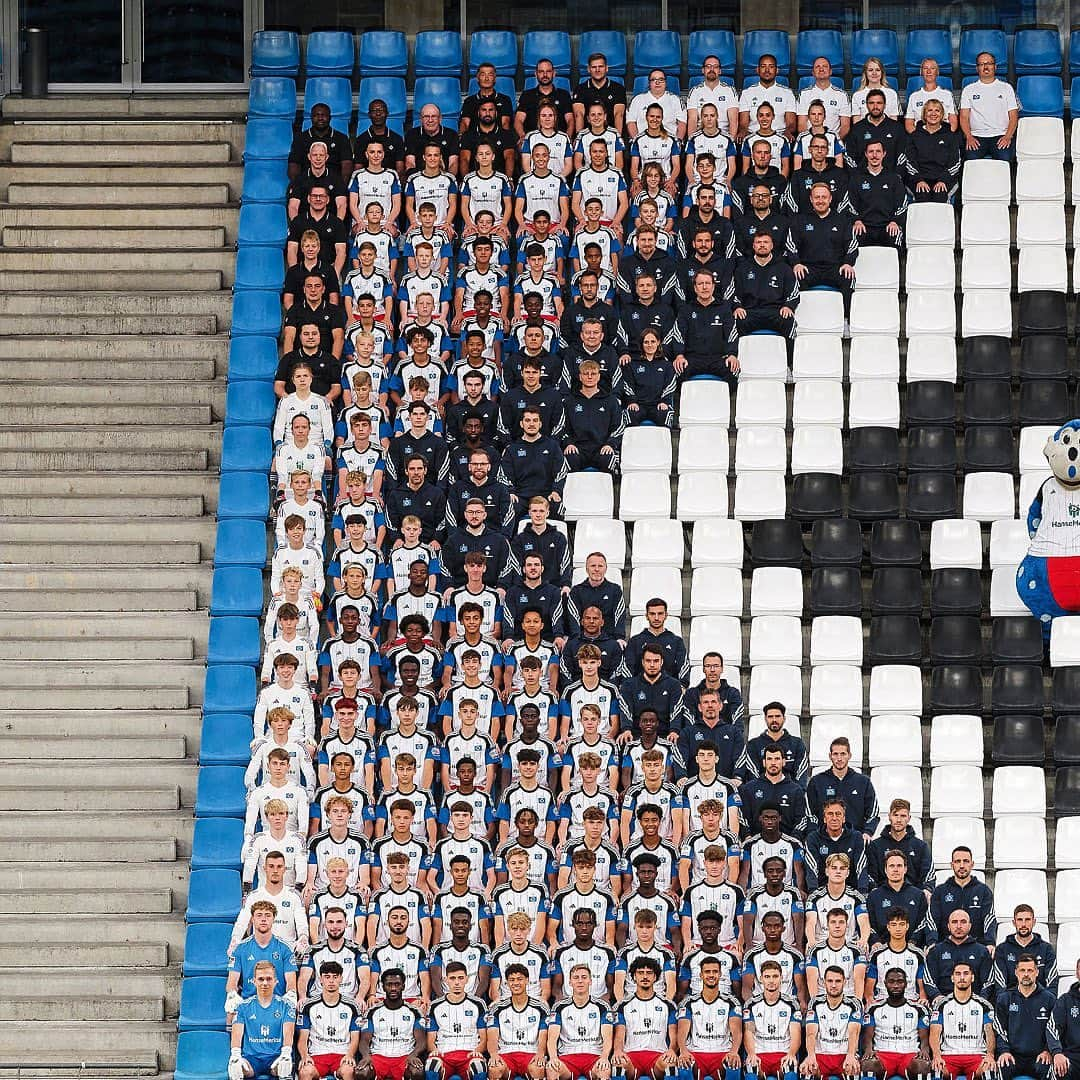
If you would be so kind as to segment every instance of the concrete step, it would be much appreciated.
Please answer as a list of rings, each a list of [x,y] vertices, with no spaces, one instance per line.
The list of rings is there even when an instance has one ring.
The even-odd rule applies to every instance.
[[[41,336],[40,332],[22,337],[0,338],[0,359],[43,359],[55,363],[67,360],[105,362],[120,360],[139,361],[212,360],[224,366],[228,351],[228,337],[180,337],[155,333],[140,337],[137,341],[111,335],[74,335],[62,338]],[[131,263],[129,254],[124,257]]]
[[[43,968],[70,968],[75,964],[93,970],[104,968],[147,968],[162,967],[168,964],[168,948],[165,944],[139,943],[102,943],[98,941],[81,941],[72,948],[72,943],[40,942],[30,938],[26,943],[0,944],[0,969],[15,965]],[[99,923],[95,919],[93,929],[83,928],[86,935],[96,930]]]
[[[46,814],[29,812],[4,814],[0,821],[0,839],[18,841],[24,835],[31,836],[38,840],[49,839],[65,840],[73,836],[88,836],[96,832],[106,835],[123,837],[123,841],[176,841],[189,847],[194,824],[189,811],[156,811],[152,814],[134,811],[120,812]],[[0,739],[0,754],[5,754],[4,741]]]
[[[211,406],[162,404],[133,408],[127,405],[86,403],[75,401],[66,403],[32,404],[9,404],[4,407],[5,422],[14,427],[38,426],[46,428],[80,426],[84,423],[95,425],[171,425],[208,424],[213,420]]]
[[[57,183],[30,183],[13,181],[8,185],[7,202],[14,205],[93,206],[105,204],[131,206],[174,206],[219,205],[230,202],[229,184],[223,183],[183,184],[131,184],[118,177],[115,182],[102,184],[64,183],[65,177],[59,175]]]
[[[156,185],[161,179],[161,170],[145,161],[134,164],[88,164],[66,159],[51,165],[5,162],[5,180],[9,183],[68,186],[79,185]],[[173,163],[169,169],[169,180],[173,183],[185,185],[228,184],[234,193],[242,186],[243,166],[238,154],[236,159],[227,163]]]
[[[116,1063],[117,1068],[130,1062],[141,1070],[149,1065],[151,1052],[156,1065],[160,1045],[163,1061],[165,1053],[175,1054],[177,1034],[175,1021],[135,1024],[119,1021],[88,1022],[84,1021],[26,1021],[16,1026],[7,1026],[0,1036],[0,1054],[17,1064],[21,1048],[21,1060],[26,1063]],[[113,1074],[120,1077],[132,1074],[126,1071]],[[95,991],[91,986],[86,992],[92,995]]]
[[[106,946],[129,944],[144,947],[151,945],[156,948],[167,947],[172,962],[176,964],[182,957],[186,929],[180,912],[163,915],[157,912],[130,913],[99,913],[93,920],[93,938],[95,944]],[[36,942],[42,947],[84,943],[88,935],[86,925],[61,914],[44,911],[38,914],[13,914],[0,917],[0,946]],[[65,967],[77,966],[72,960]],[[131,967],[142,966],[132,962]]]
[[[61,839],[39,838],[32,835],[8,840],[0,851],[0,863],[35,861],[75,864],[92,862],[103,864],[141,864],[153,862],[175,863],[177,859],[176,842],[171,838],[149,840],[91,835],[93,839],[83,836],[71,836]]]
[[[116,542],[185,541],[200,543],[206,559],[212,556],[217,523],[203,519],[179,519],[163,517],[142,519],[137,522],[114,522],[109,525],[109,538]],[[38,518],[28,521],[0,521],[0,542],[16,541],[47,542],[70,535],[88,535],[88,531],[100,527],[98,519],[55,516]]]
[[[148,640],[181,636],[192,640],[201,648],[205,648],[208,632],[208,614],[204,612],[154,611],[135,612],[117,611],[105,613],[85,612],[76,620],[58,620],[50,614],[15,613],[5,610],[0,616],[0,641],[13,641],[25,636],[42,640],[51,639],[71,641],[105,639],[116,637],[137,638]]]
[[[46,131],[50,121],[61,120],[65,128],[71,119],[77,118],[98,124],[121,119],[134,126],[151,120],[159,122],[166,121],[182,126],[182,122],[204,122],[243,121],[247,113],[248,95],[246,91],[224,91],[219,93],[183,95],[171,93],[157,95],[141,92],[134,95],[93,95],[50,93],[47,98],[25,99],[15,94],[4,98],[2,116],[34,123],[34,131]]]
[[[84,888],[88,891],[103,888],[103,870],[92,864],[65,864],[61,866],[51,866],[29,863],[0,863],[0,893],[26,889],[67,889]],[[137,876],[139,889],[169,889],[179,909],[187,894],[188,868],[175,863],[144,863],[139,865]],[[124,887],[118,879],[108,891],[122,893]],[[69,993],[72,989],[65,984],[63,990],[57,989],[58,996]],[[141,988],[153,993],[154,983],[148,983]],[[110,992],[105,986],[93,992],[102,993]],[[7,971],[6,976],[10,980],[15,972]],[[128,986],[126,991],[135,991],[137,986]]]
[[[205,451],[188,451],[134,454],[87,450],[28,451],[0,450],[0,473],[11,472],[22,476],[52,472],[81,475],[68,477],[69,490],[83,490],[81,482],[91,478],[88,474],[121,472],[128,478],[132,469],[141,467],[159,470],[172,469],[197,472],[209,469],[209,453]],[[94,476],[97,480],[115,485],[116,479],[110,476],[100,477]]]
[[[58,379],[48,386],[30,386],[16,382],[0,382],[0,404],[10,405],[31,404],[76,404],[80,406],[111,404],[135,404],[146,407],[165,405],[212,405],[221,410],[225,402],[226,388],[224,381],[183,381],[176,379],[164,383],[145,378],[125,381],[122,385],[82,385],[77,382]],[[102,362],[101,367],[108,367],[110,362]]]
[[[11,997],[0,991],[0,1022],[84,1020],[93,1022],[108,1021],[138,1022],[143,1021],[163,1021],[165,1017],[164,999],[150,996],[66,998],[58,999],[48,994],[21,994]]]
[[[55,683],[50,683],[47,700],[58,708],[77,709],[122,709],[132,707],[144,708],[185,709],[197,703],[186,688],[175,683],[171,678],[165,685],[150,687],[139,685],[87,685],[57,688]],[[26,701],[25,690],[0,690],[0,707],[7,709],[19,708]]]
[[[87,271],[11,272],[4,275],[5,290],[10,293],[43,291],[60,287],[69,291],[129,290],[136,289],[143,283],[148,290],[163,290],[171,288],[178,292],[195,292],[219,290],[225,286],[221,271],[209,270],[205,271],[146,272],[134,271]]]
[[[195,495],[203,497],[209,510],[216,505],[219,481],[217,473],[204,470],[196,471],[142,471],[137,467],[142,463],[133,456],[129,471],[125,472],[122,489],[124,496],[149,495],[190,496]],[[21,477],[42,497],[61,495],[100,496],[116,495],[117,488],[116,477],[88,474],[72,476],[53,472],[22,472],[8,477],[0,470],[0,484],[16,485]],[[89,563],[88,559],[79,559],[80,563]]]
[[[0,314],[0,336],[43,333],[47,326],[50,335],[91,334],[141,335],[151,333],[170,333],[180,335],[217,334],[221,328],[218,319],[213,316],[187,315],[82,315],[78,314],[49,316],[46,320],[40,315]]]
[[[148,425],[133,427],[88,427],[79,432],[79,443],[83,449],[122,451],[161,451],[165,448],[176,450],[207,450],[211,455],[211,461],[217,461],[220,455],[221,424],[177,428],[159,428]],[[0,449],[48,450],[55,446],[56,438],[52,432],[32,429],[17,429],[0,427]],[[68,516],[58,511],[53,511],[52,516]],[[72,510],[69,516],[78,516],[78,510]]]
[[[134,809],[126,805],[128,790],[141,791],[146,788],[171,789],[174,785],[193,790],[198,766],[193,761],[183,758],[143,759],[144,770],[133,771],[129,760],[121,758],[114,759],[107,757],[107,747],[103,746],[92,760],[67,760],[54,763],[36,760],[22,762],[15,775],[7,778],[0,774],[0,790],[10,787],[23,788],[34,782],[56,790],[63,785],[96,790],[111,790],[118,800],[117,809]],[[151,783],[146,780],[148,775],[152,777]]]
[[[183,611],[194,612],[198,606],[196,589],[182,589],[136,588],[130,587],[112,591],[106,595],[95,589],[11,589],[0,591],[0,608],[7,611],[70,612],[138,612]],[[154,708],[187,707],[187,699],[177,706],[174,695],[173,704],[158,704]],[[131,702],[137,704],[138,694],[132,693]],[[122,706],[109,704],[104,707],[118,708]]]
[[[106,661],[90,664],[43,660],[39,661],[10,661],[9,668],[12,684],[25,690],[40,687],[61,692],[65,689],[103,687],[154,687],[163,682],[166,687],[197,687],[200,695],[205,671],[205,665],[193,661],[171,663],[164,674],[160,665],[151,661]]]
[[[160,567],[141,560],[127,567],[101,567],[94,565],[77,565],[65,567],[0,566],[0,596],[5,590],[39,588],[43,590],[100,588],[104,591],[131,586],[133,582],[151,581],[155,589],[191,589],[208,592],[212,579],[213,567],[210,563]]]
[[[0,269],[7,274],[36,274],[132,273],[131,256],[125,251],[65,250],[24,250],[0,249]],[[221,273],[224,285],[230,285],[234,279],[235,253],[221,249],[194,250],[142,251],[139,256],[139,274],[169,275],[201,271]]]
[[[79,397],[85,392],[104,391],[107,385],[110,389],[120,389],[133,380],[146,379],[157,381],[162,391],[168,387],[167,379],[177,379],[177,385],[211,382],[217,375],[217,367],[213,359],[191,359],[159,360],[155,359],[103,361],[89,358],[60,360],[23,358],[18,366],[19,381],[7,380],[0,373],[0,385],[28,387],[32,384],[39,390],[46,390],[54,381],[76,386]]]
[[[43,206],[14,206],[10,204],[0,204],[0,227],[46,227],[52,229],[79,229],[96,227],[105,230],[114,228],[129,229],[157,229],[174,227],[178,220],[189,222],[192,228],[208,228],[221,227],[231,232],[229,239],[235,240],[239,208],[220,206],[179,207],[126,207],[120,199],[110,199],[100,206],[56,208],[47,203]]]
[[[58,496],[43,500],[34,495],[8,494],[0,496],[0,516],[17,516],[22,517],[48,515],[94,516],[109,517],[174,516],[201,516],[204,512],[203,499],[197,495],[175,499],[169,496],[125,496],[111,499],[99,496]]]
[[[79,792],[55,787],[35,789],[21,788],[0,789],[0,809],[55,813],[61,811],[87,812],[123,809],[151,812],[160,810],[175,811],[180,807],[179,787],[161,786],[149,788],[128,788],[121,793],[102,788],[85,788]]]
[[[110,292],[62,293],[54,290],[38,294],[0,294],[0,314],[15,315],[85,315],[89,314],[129,316],[138,315],[172,316],[193,315],[211,315],[223,320],[231,308],[232,296],[222,291],[178,295],[173,292]]]
[[[109,639],[41,640],[24,638],[7,643],[7,655],[16,660],[65,660],[78,661],[101,660],[150,659],[166,661],[177,660],[191,660],[195,658],[194,643],[189,639]]]
[[[222,249],[226,242],[225,228],[221,227],[110,228],[101,229],[69,227],[9,226],[2,230],[3,247],[18,249],[46,249],[57,251],[72,249],[91,249],[96,244],[105,249],[119,249],[131,254],[137,251],[172,249]]]
[[[15,737],[6,732],[0,736],[0,760],[39,760],[47,758],[84,762],[99,759],[106,750],[111,759],[142,761],[150,759],[185,761],[187,751],[185,738],[176,735],[130,736],[109,738],[107,744],[98,733],[66,738],[46,728],[35,738]],[[103,835],[127,835],[122,833],[103,833]]]
[[[37,912],[56,914],[90,914],[103,913],[114,914],[143,913],[168,914],[173,911],[173,895],[168,887],[146,887],[118,889],[102,889],[99,883],[87,889],[59,887],[6,887],[0,888],[0,914],[23,914]],[[0,936],[4,933],[2,920],[0,920]]]
[[[185,163],[224,164],[231,160],[232,148],[228,142],[167,142],[154,147],[153,159],[159,166]],[[79,145],[78,158],[86,164],[145,164],[148,156],[146,148],[138,143],[99,143],[90,142]],[[12,142],[10,160],[14,163],[41,164],[46,165],[63,159],[71,154],[71,147],[65,142]]]
[[[199,563],[202,557],[199,544],[159,542],[142,545],[135,543],[119,543],[93,540],[79,542],[74,551],[71,544],[59,541],[53,544],[25,543],[6,543],[0,550],[4,563],[17,564],[71,564],[72,554],[77,553],[80,563],[102,566],[112,564],[127,566],[136,562],[151,563],[157,565],[171,565]]]
[[[93,1061],[74,1060],[77,1055],[67,1051],[59,1051],[48,1048],[36,1052],[29,1058],[20,1052],[16,1045],[8,1049],[0,1047],[0,1070],[16,1072],[20,1080],[54,1080],[58,1077],[67,1077],[73,1080],[126,1080],[137,1077],[157,1077],[161,1080],[170,1080],[172,1067],[168,1055],[156,1049],[125,1052],[122,1057],[104,1052],[96,1056]],[[71,1034],[78,1041],[78,1032]],[[83,1020],[82,1025],[92,1026]],[[166,1074],[161,1073],[162,1068],[166,1068]]]

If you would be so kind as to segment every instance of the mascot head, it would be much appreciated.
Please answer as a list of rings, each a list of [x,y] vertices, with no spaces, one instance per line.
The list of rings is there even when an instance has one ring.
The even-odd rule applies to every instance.
[[[1064,424],[1048,438],[1044,448],[1044,454],[1055,477],[1060,484],[1068,488],[1080,488],[1080,419],[1074,419]]]

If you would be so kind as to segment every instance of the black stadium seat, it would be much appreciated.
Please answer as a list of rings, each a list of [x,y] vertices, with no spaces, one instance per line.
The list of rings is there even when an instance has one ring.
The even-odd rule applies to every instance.
[[[980,571],[970,568],[947,567],[934,570],[931,574],[930,597],[930,609],[932,615],[979,615],[982,609],[982,593]]]
[[[754,522],[751,533],[750,544],[750,556],[754,567],[783,566],[797,567],[801,564],[804,553],[801,529],[797,521],[785,519],[767,519]]]
[[[929,522],[957,516],[959,503],[956,475],[945,473],[917,473],[909,475],[907,486],[907,516],[913,520]]]
[[[981,625],[977,615],[939,615],[932,619],[929,637],[929,651],[931,664],[979,664],[982,658]]]
[[[950,713],[969,714],[982,712],[983,695],[981,670],[977,666],[952,664],[932,667],[928,708],[931,713]]]
[[[830,518],[817,521],[812,525],[810,546],[812,566],[860,566],[863,554],[863,539],[860,523],[850,518]]]
[[[1057,716],[1053,732],[1052,745],[1055,764],[1059,766],[1080,765],[1080,715],[1065,714]]]
[[[990,379],[1009,379],[1011,375],[1011,358],[1010,343],[1008,339],[999,337],[982,335],[969,338],[964,341],[962,368],[962,375],[965,380]]]
[[[834,565],[817,567],[811,572],[810,608],[813,616],[834,615],[862,615],[862,593],[861,576],[858,568],[854,566]]]
[[[871,618],[866,657],[866,662],[871,665],[890,664],[920,664],[922,657],[922,642],[920,620],[916,615],[882,615]]]
[[[1036,290],[1020,293],[1018,329],[1021,338],[1030,335],[1068,335],[1068,320],[1065,294],[1047,290]]]
[[[908,427],[928,425],[936,426],[953,425],[956,417],[955,384],[948,382],[927,380],[908,385],[904,415]]]
[[[991,659],[996,664],[1017,663],[1042,664],[1045,648],[1041,625],[1036,619],[1030,616],[999,616],[992,619]]]
[[[1051,708],[1056,715],[1067,714],[1080,714],[1080,667],[1062,667],[1054,670],[1052,684]]]
[[[897,517],[900,509],[900,498],[898,478],[895,473],[858,472],[852,475],[849,482],[849,515],[861,521],[875,521]]]
[[[991,686],[991,710],[996,715],[1003,713],[1018,713],[1041,714],[1045,704],[1042,670],[1041,666],[1024,664],[997,665],[993,670]]]
[[[995,716],[991,753],[994,764],[1001,765],[1036,764],[1042,766],[1045,754],[1043,717],[1037,714],[1008,714]]]
[[[1007,382],[994,380],[979,380],[966,383],[964,388],[963,407],[963,418],[965,426],[985,424],[994,425],[1009,425],[1012,421],[1013,410],[1011,385]]]
[[[908,429],[907,442],[907,467],[909,472],[955,472],[957,465],[956,432],[953,426],[921,426]]]
[[[874,570],[871,585],[871,610],[874,615],[895,614],[921,615],[923,608],[923,577],[920,569],[912,567],[886,567]]]
[[[896,471],[900,465],[900,447],[898,431],[892,428],[878,427],[866,427],[850,430],[845,452],[846,464],[851,472],[868,471]]]
[[[1058,817],[1071,816],[1080,814],[1080,767],[1074,766],[1056,769],[1053,803],[1054,812]]]
[[[1072,397],[1067,385],[1061,381],[1041,379],[1023,381],[1020,387],[1018,423],[1022,426],[1051,425],[1059,425],[1074,416]]]
[[[966,473],[981,471],[1006,472],[1012,471],[1016,461],[1016,448],[1012,433],[1007,427],[992,425],[969,426],[965,431],[964,440],[964,469]]]
[[[788,504],[788,513],[794,518],[803,522],[808,522],[835,517],[843,512],[843,501],[841,477],[835,474],[823,473],[805,473],[794,476]]]
[[[1067,380],[1070,375],[1069,351],[1067,338],[1061,336],[1036,335],[1024,337],[1021,342],[1019,368],[1020,380]]]
[[[875,522],[872,527],[869,549],[870,560],[873,567],[894,566],[919,566],[922,560],[922,536],[918,523],[902,519]]]

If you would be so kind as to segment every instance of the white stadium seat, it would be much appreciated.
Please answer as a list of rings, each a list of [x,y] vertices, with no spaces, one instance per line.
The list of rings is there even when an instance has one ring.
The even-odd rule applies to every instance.
[[[1065,868],[1080,868],[1080,817],[1064,817],[1057,820],[1055,844],[1055,865],[1059,871]]]
[[[848,427],[852,430],[863,427],[885,427],[897,429],[900,427],[900,408],[899,389],[897,384],[873,379],[863,379],[852,377],[849,389],[849,406]]]
[[[839,291],[825,290],[813,290],[802,293],[796,315],[797,333],[802,334],[825,334],[836,335],[844,333],[844,310],[843,299]]]
[[[992,523],[990,535],[989,564],[992,571],[1004,567],[1015,573],[1015,569],[1026,555],[1030,543],[1026,521],[1016,520],[999,520]]]
[[[942,568],[969,568],[982,570],[982,538],[978,521],[959,519],[945,519],[932,522],[930,544],[930,570]]]
[[[1068,923],[1058,928],[1057,943],[1057,958],[1059,971],[1066,972],[1073,972],[1080,957],[1080,923]]]
[[[1051,623],[1050,648],[1050,663],[1053,668],[1080,665],[1080,616],[1056,616]]]
[[[955,336],[933,335],[908,335],[905,377],[908,384],[920,381],[938,381],[955,382],[957,375],[957,364]]]
[[[1080,870],[1075,869],[1065,870],[1059,869],[1055,876],[1055,889],[1054,920],[1059,924],[1071,922],[1080,922]]]
[[[785,472],[787,468],[787,443],[784,429],[779,427],[740,426],[737,431],[735,455],[735,468],[737,476],[747,472]]]
[[[832,714],[822,714],[812,718],[809,744],[808,748],[811,770],[820,770],[830,766],[830,742],[839,737],[847,737],[851,747],[851,767],[857,769],[863,768],[863,733],[861,717],[856,715]]]
[[[792,368],[793,378],[797,382],[809,379],[843,379],[844,370],[842,336],[821,334],[796,338]]]
[[[855,290],[859,291],[876,290],[885,290],[894,294],[898,292],[900,284],[899,254],[895,248],[875,247],[863,247],[859,251]]]
[[[729,442],[727,429],[719,429],[700,426],[688,428],[680,432],[677,471],[679,475],[689,471],[702,471],[719,472],[726,475],[729,464]]]
[[[698,425],[727,428],[730,423],[730,391],[727,383],[719,379],[692,379],[682,384],[678,408],[678,421],[681,428]]]
[[[1013,477],[1010,473],[979,472],[967,474],[964,481],[963,504],[962,514],[965,519],[987,522],[1004,519],[1011,520],[1016,516],[1016,500]]]
[[[1045,473],[1026,473],[1020,476],[1020,482],[1018,504],[1023,521],[1026,521],[1029,509],[1045,480],[1049,478],[1050,474],[1048,469]]]
[[[844,419],[843,387],[841,381],[813,380],[796,383],[793,396],[792,415],[793,427],[813,425],[822,425],[842,427]]]
[[[857,335],[853,332],[849,352],[849,377],[853,382],[857,380],[899,381],[900,373],[899,342],[895,337],[879,335]]]
[[[1023,292],[1043,290],[1063,293],[1068,291],[1068,270],[1064,245],[1047,245],[1045,246],[1028,246],[1020,249],[1018,272],[1018,292]]]
[[[843,474],[843,443],[841,430],[837,427],[815,425],[798,427],[793,430],[791,449],[791,472],[793,476],[805,473],[828,473],[836,475]]]
[[[610,474],[597,472],[578,472],[567,475],[563,495],[564,517],[569,521],[574,521],[580,518],[593,517],[610,518],[614,516],[614,491],[613,478]]]
[[[994,866],[1001,869],[1029,868],[1046,870],[1048,862],[1048,847],[1045,817],[1038,815],[1022,815],[1018,814],[999,816],[995,815],[993,849]]]
[[[884,713],[880,715],[872,715],[869,730],[869,760],[872,768],[887,765],[922,766],[922,732],[919,714],[901,713]]]
[[[810,679],[810,714],[814,716],[826,713],[861,714],[863,710],[863,685],[861,668],[852,665],[829,664],[812,667]]]
[[[1075,161],[1080,159],[1080,117],[1076,117],[1072,121],[1070,137],[1070,157]]]
[[[1033,815],[1044,816],[1046,811],[1045,773],[1041,766],[1021,765],[999,766],[993,771],[991,812],[996,820],[1006,815]]]
[[[992,568],[990,599],[990,613],[992,617],[1015,615],[1027,615],[1031,612],[1023,603],[1018,595],[1016,583],[1017,566],[1003,566]]]
[[[966,249],[972,246],[1009,246],[1011,238],[1010,214],[1008,200],[1003,203],[965,203],[961,213],[961,248]]]
[[[922,335],[939,335],[950,336],[955,335],[956,323],[956,305],[952,290],[927,290],[922,289],[908,291],[906,310],[905,333],[908,337]]]
[[[701,615],[722,615],[741,616],[743,611],[743,577],[741,568],[709,565],[693,569],[691,584],[691,615],[695,617]]]
[[[887,664],[874,666],[871,670],[868,707],[872,716],[883,713],[922,714],[922,681],[921,670],[915,665]]]
[[[741,567],[744,559],[744,541],[741,522],[732,519],[720,518],[707,518],[697,522],[693,527],[691,543],[691,568],[710,565],[717,565]]]
[[[676,518],[682,522],[695,522],[705,518],[721,517],[725,519],[728,515],[728,488],[726,476],[702,472],[691,472],[679,476],[676,505]],[[625,503],[627,493],[623,492],[623,502]]]
[[[923,815],[923,790],[921,770],[916,766],[892,765],[872,768],[870,774],[871,781],[877,795],[879,806],[887,807],[895,797],[907,799],[911,804],[911,814],[913,819],[921,819]],[[935,822],[935,837],[937,827]]]
[[[1016,244],[1021,248],[1032,245],[1055,245],[1064,246],[1066,242],[1066,225],[1064,204],[1050,203],[1024,203],[1017,208],[1017,229]]]
[[[786,512],[786,495],[785,478],[782,472],[754,473],[737,476],[734,501],[734,517],[744,521],[762,520],[785,517]]]
[[[620,464],[622,473],[649,471],[661,471],[670,473],[672,465],[672,442],[670,430],[664,427],[654,426],[638,426],[627,428],[623,435],[620,453]]]
[[[801,621],[798,616],[773,614],[753,615],[751,622],[749,651],[748,658],[751,666],[762,664],[786,664],[801,665],[803,658]],[[752,593],[751,609],[754,610]]]
[[[943,290],[954,291],[956,282],[955,258],[953,246],[950,242],[947,246],[937,247],[931,246],[911,248],[907,254],[905,268],[905,286],[907,290]]]
[[[1019,467],[1021,474],[1028,473],[1046,473],[1048,469],[1048,463],[1043,451],[1048,438],[1058,429],[1053,425],[1036,425],[1021,428],[1019,446]]]
[[[983,815],[983,799],[982,770],[974,766],[950,765],[931,769],[930,802],[930,815],[934,818],[953,816],[974,817]]]
[[[992,289],[999,290],[1012,289],[1012,266],[1011,251],[1007,245],[993,247],[983,246],[969,248],[962,253],[961,286],[964,291]]]
[[[906,241],[908,248],[920,246],[941,246],[954,247],[956,236],[955,209],[948,204],[924,203],[917,203],[910,206],[907,212]]]
[[[684,538],[681,524],[677,520],[656,518],[647,518],[634,522],[632,534],[633,565],[668,565],[682,567],[684,558]]]
[[[852,297],[850,319],[850,330],[852,334],[870,334],[892,336],[900,336],[900,319],[899,298],[895,291],[870,290],[861,292],[856,291]]]
[[[1064,170],[1064,164],[1045,161],[1018,162],[1015,185],[1015,202],[1019,205],[1032,202],[1051,202],[1063,205],[1065,201],[1066,190]]]
[[[831,664],[843,664],[862,665],[864,640],[861,619],[856,616],[817,616],[811,622],[810,665]]]
[[[1049,918],[1048,884],[1045,870],[1031,869],[1011,869],[996,871],[993,885],[995,908],[1001,921],[1005,921],[1018,903],[1028,903],[1033,908],[1037,922],[1045,924]],[[1055,887],[1059,889],[1061,880],[1059,875]],[[1010,924],[1008,932],[1012,933],[1013,929]]]
[[[752,571],[751,582],[750,612],[752,616],[773,614],[801,617],[803,610],[803,581],[801,569],[792,567],[760,567]]]
[[[985,159],[965,162],[962,171],[962,183],[965,208],[968,203],[994,203],[1009,206],[1012,192],[1010,165],[1006,162]]]
[[[613,518],[583,518],[578,523],[575,530],[573,549],[573,560],[576,565],[583,565],[590,552],[599,551],[604,553],[610,566],[622,568],[626,561],[626,534],[624,522]]]
[[[741,620],[737,616],[716,615],[694,616],[690,622],[688,654],[691,663],[700,664],[705,653],[711,651],[718,651],[725,659],[726,665],[741,666],[743,657],[742,634]]]
[[[948,868],[951,863],[952,852],[958,845],[971,847],[974,866],[978,870],[984,870],[986,863],[986,830],[980,813],[980,817],[953,817],[943,818],[934,822],[931,850],[933,865],[939,869]]]
[[[620,520],[632,522],[642,518],[653,517],[670,518],[671,512],[670,477],[668,472],[657,472],[634,473],[632,482],[626,482],[621,485],[619,513]]]
[[[788,371],[786,338],[773,334],[754,334],[743,337],[739,342],[740,384],[748,380],[763,378],[768,379],[785,379]]]
[[[803,685],[801,669],[793,665],[759,665],[751,669],[748,699],[748,708],[753,713],[760,713],[763,709],[764,705],[774,700],[780,701],[788,714],[797,715],[802,713]]]
[[[1022,117],[1019,122],[1016,140],[1016,155],[1019,162],[1039,160],[1063,161],[1065,153],[1065,132],[1063,120],[1055,117]]]
[[[737,427],[750,426],[769,426],[786,427],[787,419],[787,403],[785,383],[781,380],[756,380],[740,386],[737,393],[735,418]]]
[[[650,565],[652,566],[634,566],[631,575],[628,608],[631,614],[644,614],[647,600],[653,597],[660,597],[667,602],[669,613],[673,615],[682,616],[683,593],[681,567]]]
[[[964,293],[962,301],[961,326],[961,335],[965,338],[975,336],[998,336],[1011,338],[1013,333],[1012,320],[1011,293],[1007,290],[979,290]]]
[[[982,718],[978,715],[955,714],[936,716],[932,719],[930,729],[930,766],[935,767],[949,765],[965,765],[982,767],[984,756],[984,738]]]

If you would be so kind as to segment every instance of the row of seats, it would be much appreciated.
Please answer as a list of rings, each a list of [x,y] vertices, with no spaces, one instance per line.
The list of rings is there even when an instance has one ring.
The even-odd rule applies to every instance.
[[[844,72],[847,52],[852,73],[858,75],[869,57],[879,58],[890,76],[918,74],[923,58],[936,60],[943,75],[975,75],[975,60],[980,52],[992,52],[1004,77],[1012,54],[1015,75],[1061,74],[1063,67],[1061,35],[1055,26],[1020,28],[1011,38],[1000,28],[971,28],[961,31],[958,62],[955,68],[951,33],[948,28],[912,29],[906,36],[902,66],[899,34],[888,28],[854,30],[847,43],[839,30],[817,29],[798,32],[793,53],[789,33],[779,30],[751,30],[742,36],[742,76],[752,76],[762,53],[776,56],[781,73],[810,74],[815,59],[826,56],[838,77]],[[462,38],[455,30],[431,30],[414,35],[413,70],[417,76],[474,74],[481,63],[493,63],[501,76],[515,78],[520,65],[529,72],[541,58],[551,60],[559,76],[574,76],[571,36],[563,31],[530,31],[519,38],[512,30],[480,30],[470,36],[466,66]],[[327,75],[351,77],[358,68],[361,75],[406,75],[410,64],[407,35],[397,30],[366,31],[357,38],[348,30],[322,30],[307,34],[303,70],[308,77]],[[604,52],[612,75],[620,80],[629,73],[641,75],[656,67],[678,77],[684,66],[683,41],[675,30],[640,30],[634,34],[630,64],[627,37],[619,30],[594,29],[579,35],[577,45],[578,66],[583,74],[589,54]],[[299,75],[301,68],[299,36],[293,31],[273,30],[255,34],[251,74]],[[695,30],[687,37],[686,66],[695,75],[707,55],[716,55],[729,75],[738,71],[736,37],[730,30]],[[1068,48],[1069,75],[1080,75],[1080,30],[1072,30]]]

